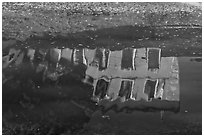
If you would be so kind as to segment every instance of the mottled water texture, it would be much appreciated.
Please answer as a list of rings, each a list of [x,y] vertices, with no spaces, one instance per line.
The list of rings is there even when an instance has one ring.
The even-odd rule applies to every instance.
[[[101,29],[94,31],[86,31],[53,36],[46,32],[41,36],[37,36],[33,35],[24,41],[19,41],[13,40],[9,41],[3,41],[3,105],[3,134],[201,134],[201,129],[202,125],[201,121],[202,117],[201,106],[202,85],[201,70],[202,66],[201,49],[202,40],[201,39],[201,28],[194,28],[187,26],[164,26],[160,27],[144,26],[121,26],[109,28]],[[99,49],[97,55],[99,66],[99,70],[104,72],[108,66],[121,61],[116,58],[108,63],[109,52],[112,57],[117,57],[117,53],[123,50],[126,52],[125,58],[129,58],[129,62],[124,58],[122,68],[128,72],[135,70],[137,71],[143,68],[142,64],[140,69],[137,68],[139,64],[148,59],[151,62],[146,62],[149,67],[145,67],[148,71],[152,72],[161,67],[166,58],[176,58],[178,62],[179,72],[179,97],[175,106],[171,107],[164,111],[165,105],[152,113],[152,109],[140,109],[141,105],[136,105],[137,110],[130,108],[132,103],[128,104],[128,99],[134,97],[129,88],[134,83],[129,80],[123,80],[122,84],[116,80],[112,88],[115,93],[115,86],[120,92],[119,96],[125,96],[124,105],[121,110],[111,108],[102,113],[102,112],[96,104],[98,98],[93,99],[94,87],[89,84],[94,82],[94,78],[87,77],[86,83],[83,79],[86,78],[88,65],[94,66],[97,62],[91,63],[88,59],[84,61],[84,57],[88,52],[90,55],[90,59],[95,56],[90,52],[84,51]],[[153,96],[152,87],[158,84],[157,88],[162,88],[163,83],[162,78],[157,81],[149,79],[146,86],[146,93],[150,95],[145,102],[150,103]],[[161,50],[161,56],[154,57],[153,54],[160,55],[160,54],[150,51],[150,56],[143,55],[142,49],[156,49]],[[141,59],[135,58],[135,63],[133,58],[131,49],[141,49],[140,55]],[[96,96],[100,95],[100,98],[112,100],[106,96],[105,92],[100,93],[95,93]],[[102,83],[106,83],[111,82],[107,74]],[[161,94],[157,94],[158,99]],[[156,102],[156,107],[160,104]],[[69,53],[73,50],[73,54]],[[159,60],[164,61],[159,63]]]

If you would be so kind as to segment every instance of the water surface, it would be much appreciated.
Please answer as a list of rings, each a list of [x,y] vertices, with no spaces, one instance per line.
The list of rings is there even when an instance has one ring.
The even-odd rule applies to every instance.
[[[80,81],[82,75],[84,76],[85,69],[83,66],[72,68],[76,72],[68,74],[66,78],[61,80],[61,83],[56,84],[51,81],[47,81],[48,84],[42,86],[42,81],[38,78],[42,73],[35,77],[35,84],[39,82],[39,86],[29,87],[33,85],[32,81],[27,81],[29,77],[33,77],[34,73],[28,63],[24,63],[20,69],[3,69],[3,75],[5,71],[9,74],[15,73],[16,78],[3,85],[3,121],[4,133],[10,128],[14,130],[21,124],[35,130],[34,134],[47,134],[50,128],[49,126],[53,124],[53,131],[50,130],[50,134],[111,134],[201,134],[202,106],[202,82],[201,33],[201,29],[193,29],[186,28],[178,29],[173,29],[142,27],[123,26],[121,27],[104,29],[96,31],[89,31],[61,36],[51,37],[47,34],[43,37],[38,37],[34,36],[23,42],[18,42],[11,41],[14,45],[7,43],[3,43],[3,55],[7,55],[11,47],[18,49],[32,48],[37,49],[47,49],[52,47],[65,48],[89,48],[93,49],[97,47],[101,47],[113,50],[120,50],[129,47],[139,48],[150,47],[158,47],[162,49],[162,56],[167,57],[178,57],[179,68],[180,96],[180,111],[176,113],[167,111],[148,112],[136,111],[131,113],[117,112],[111,110],[104,115],[99,111],[94,112],[92,117],[86,116],[93,112],[85,111],[83,107],[89,107],[95,110],[94,102],[90,102],[92,87],[86,85]],[[18,88],[20,81],[24,81],[31,84],[27,87],[22,83],[23,89]],[[19,134],[22,130],[19,129],[14,131],[9,134]],[[72,101],[77,101],[79,106],[74,105]],[[88,124],[82,129],[84,123]],[[80,73],[81,75],[74,75]]]

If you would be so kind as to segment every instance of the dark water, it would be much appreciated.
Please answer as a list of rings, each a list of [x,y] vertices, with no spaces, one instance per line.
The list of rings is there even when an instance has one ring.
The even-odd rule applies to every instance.
[[[76,75],[67,74],[68,79],[64,79],[58,84],[64,86],[59,86],[49,80],[45,86],[40,85],[31,89],[32,82],[28,82],[24,76],[33,77],[34,73],[28,64],[24,63],[20,69],[7,69],[2,71],[10,74],[15,73],[16,78],[7,83],[3,87],[3,134],[201,134],[202,106],[202,77],[201,46],[201,30],[199,29],[176,29],[167,29],[161,28],[157,29],[148,27],[143,28],[139,27],[123,26],[125,27],[111,28],[105,29],[94,32],[90,31],[61,36],[51,37],[47,34],[43,37],[38,37],[34,36],[23,42],[16,42],[15,46],[3,43],[3,54],[8,53],[8,47],[14,47],[18,49],[25,49],[22,47],[27,47],[36,49],[41,48],[46,49],[52,47],[66,48],[85,47],[89,48],[104,47],[113,50],[119,50],[128,47],[142,48],[143,47],[158,47],[162,49],[162,56],[174,56],[178,57],[180,86],[180,110],[178,113],[168,112],[148,112],[136,111],[128,114],[123,112],[117,113],[112,110],[103,115],[95,107],[94,102],[90,102],[92,87],[82,83]],[[18,88],[18,80],[30,83],[28,87],[22,83],[23,88]],[[41,80],[36,75],[35,83],[41,83]],[[93,114],[83,107],[96,110]],[[78,67],[73,69],[78,73],[83,67]],[[91,119],[89,114],[92,114]],[[162,114],[163,120],[161,119]]]
[[[137,48],[150,47],[158,47],[162,49],[162,56],[201,56],[202,52],[201,53],[202,35],[202,28],[193,28],[186,26],[181,27],[177,26],[169,27],[159,27],[137,26],[121,26],[117,27],[100,29],[96,31],[86,31],[74,33],[66,34],[56,33],[56,36],[53,36],[48,32],[43,33],[41,36],[33,35],[28,39],[22,42],[17,40],[15,46],[19,48],[29,47],[34,48],[45,48],[56,47],[63,48],[61,47],[72,48],[89,48],[102,47],[107,48],[113,50],[120,50],[126,47],[133,47]],[[15,42],[13,40],[9,43],[3,41],[3,46],[5,52],[7,47],[12,47],[8,45],[10,45]]]

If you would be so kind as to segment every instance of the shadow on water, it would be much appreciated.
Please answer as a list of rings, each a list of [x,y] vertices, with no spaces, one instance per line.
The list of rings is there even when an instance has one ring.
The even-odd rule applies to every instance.
[[[36,48],[38,47],[43,48],[57,47],[62,48],[62,47],[69,48],[75,48],[79,47],[88,48],[102,47],[107,48],[113,50],[120,50],[126,47],[142,48],[143,47],[158,47],[162,49],[162,56],[201,56],[201,47],[202,41],[201,43],[202,29],[200,28],[191,28],[187,26],[180,27],[159,27],[137,26],[118,26],[120,27],[108,28],[101,29],[94,31],[86,31],[74,33],[65,34],[57,33],[54,37],[48,32],[43,33],[41,36],[33,35],[28,39],[22,42],[18,41],[15,45],[19,48],[29,47]]]
[[[93,49],[97,47],[101,47],[115,51],[123,49],[127,47],[138,48],[156,47],[162,50],[161,57],[178,57],[180,86],[180,111],[176,113],[164,111],[163,116],[163,120],[161,120],[161,112],[152,112],[134,111],[131,113],[119,112],[111,110],[104,114],[97,110],[95,102],[91,99],[93,95],[93,87],[82,82],[81,79],[86,77],[87,65],[69,65],[59,69],[52,66],[56,66],[56,62],[52,60],[47,63],[41,51],[31,64],[25,57],[20,65],[16,64],[10,67],[8,65],[3,71],[3,82],[5,77],[8,81],[3,84],[2,96],[3,120],[3,134],[201,134],[201,128],[202,110],[201,105],[202,75],[202,58],[197,58],[194,56],[201,56],[201,29],[186,28],[178,29],[157,28],[130,26],[121,26],[123,27],[110,28],[94,31],[88,31],[71,34],[62,35],[60,34],[55,37],[51,37],[48,33],[42,37],[34,36],[23,42],[17,41],[13,47],[8,43],[3,43],[3,45],[8,45],[22,51],[27,51],[27,49],[35,49],[36,51],[49,49],[52,47],[76,49],[86,48]],[[57,82],[45,77],[43,81],[44,73],[46,69],[51,79],[54,78],[51,74],[64,74]],[[3,55],[7,55],[10,48],[5,47],[3,51]],[[61,64],[74,63],[60,61]],[[38,68],[39,73],[35,73]],[[12,41],[13,45],[16,42]],[[76,58],[74,61],[77,62]]]

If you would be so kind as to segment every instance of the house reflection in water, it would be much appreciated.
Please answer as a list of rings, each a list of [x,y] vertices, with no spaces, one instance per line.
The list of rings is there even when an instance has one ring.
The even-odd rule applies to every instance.
[[[178,62],[176,57],[161,57],[161,49],[157,48],[143,48],[135,49],[131,48],[127,48],[122,50],[116,51],[108,51],[109,55],[105,57],[104,50],[89,50],[88,53],[95,52],[101,52],[100,56],[94,56],[94,54],[90,55],[93,57],[88,57],[90,63],[86,71],[86,77],[84,82],[88,83],[94,86],[93,99],[96,101],[106,109],[110,109],[116,106],[119,112],[124,106],[128,106],[128,108],[143,110],[155,109],[156,110],[170,110],[175,112],[179,111],[179,75]],[[104,65],[102,64],[109,64],[101,71],[98,66]],[[92,79],[92,82],[89,82],[89,79]]]
[[[31,66],[35,69],[35,73],[40,73],[39,76],[42,77],[42,81],[49,79],[52,81],[58,81],[58,79],[68,73],[73,73],[74,71],[85,75],[79,75],[83,82],[93,86],[93,100],[106,111],[113,109],[116,111],[121,111],[125,108],[137,110],[167,110],[177,112],[179,111],[179,72],[178,61],[176,57],[161,57],[161,49],[157,48],[126,48],[122,50],[118,50],[112,51],[108,49],[102,48],[91,49],[85,48],[74,49],[66,48],[62,49],[54,48],[48,49],[26,49],[22,50],[14,49],[10,49],[8,55],[3,57],[3,69],[4,71],[14,63],[15,67],[19,65],[23,62],[30,62]]]

